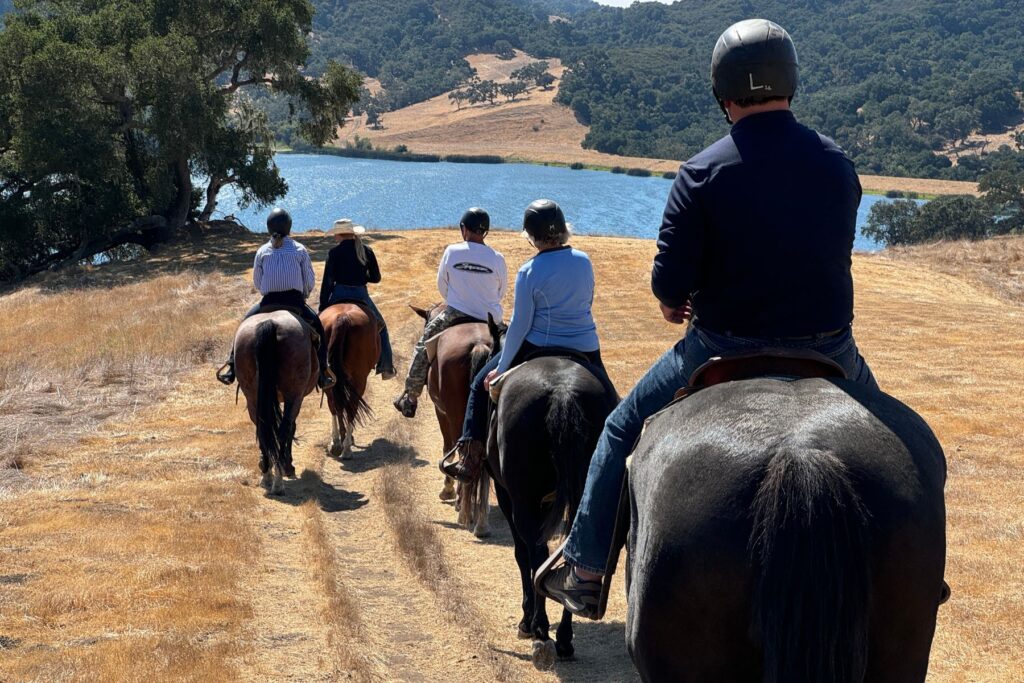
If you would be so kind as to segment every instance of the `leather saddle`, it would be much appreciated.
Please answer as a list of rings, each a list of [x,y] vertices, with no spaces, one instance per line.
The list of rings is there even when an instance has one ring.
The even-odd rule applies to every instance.
[[[524,355],[520,361],[492,381],[488,393],[493,403],[497,404],[501,391],[506,379],[517,370],[524,366],[526,362],[537,358],[552,357],[566,358],[573,361],[590,370],[590,361],[586,355],[576,350],[560,347],[539,347]]]
[[[701,389],[727,382],[763,377],[812,378],[846,378],[846,373],[836,362],[824,355],[810,350],[783,348],[767,348],[749,352],[739,352],[711,358],[692,373],[686,386],[676,392],[675,399],[681,399]]]

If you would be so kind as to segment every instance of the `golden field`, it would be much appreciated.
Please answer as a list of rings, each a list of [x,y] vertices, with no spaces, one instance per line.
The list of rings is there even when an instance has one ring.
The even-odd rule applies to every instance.
[[[463,105],[458,110],[446,93],[383,115],[384,129],[377,130],[367,127],[362,117],[357,117],[339,131],[339,144],[353,141],[355,137],[367,138],[376,146],[390,148],[404,144],[410,151],[435,154],[496,155],[515,161],[570,164],[576,162],[599,167],[643,168],[659,174],[678,171],[680,161],[621,156],[599,152],[581,146],[589,128],[577,121],[570,109],[554,102],[564,69],[558,59],[549,59],[550,71],[556,78],[555,84],[547,91],[535,87],[512,103],[500,98],[496,104]],[[881,194],[891,190],[929,195],[956,194],[978,194],[977,184],[971,182],[891,177],[861,174],[861,183],[866,192]],[[496,55],[477,54],[466,58],[482,80],[509,81],[511,72],[534,60],[521,52],[512,60],[499,60]],[[723,120],[722,135],[727,131]],[[371,89],[379,87],[371,82]]]
[[[254,431],[233,392],[212,380],[239,317],[255,296],[248,290],[249,267],[259,236],[213,234],[141,261],[50,275],[0,295],[0,620],[0,681],[222,680],[577,681],[635,680],[623,641],[624,602],[620,583],[604,623],[576,623],[577,660],[540,673],[529,664],[529,646],[515,638],[520,588],[507,530],[497,509],[492,512],[493,537],[482,542],[455,525],[455,511],[438,501],[440,435],[428,405],[410,422],[389,406],[400,385],[371,380],[372,422],[356,432],[355,458],[342,463],[325,455],[329,413],[310,395],[300,418],[295,460],[301,476],[277,499],[259,489]],[[948,455],[949,603],[943,606],[932,656],[931,682],[1015,681],[1024,678],[1024,424],[1024,299],[1024,238],[950,244],[855,257],[858,341],[884,389],[918,410],[935,430]],[[624,391],[682,332],[661,320],[647,286],[654,242],[644,240],[578,237],[572,242],[593,257],[598,283],[594,307],[609,372]],[[437,260],[454,230],[386,232],[371,238],[385,278],[371,292],[390,322],[400,371],[422,323],[406,305],[433,303]],[[490,237],[514,271],[531,250],[515,232]],[[330,243],[320,235],[302,236],[320,269]]]

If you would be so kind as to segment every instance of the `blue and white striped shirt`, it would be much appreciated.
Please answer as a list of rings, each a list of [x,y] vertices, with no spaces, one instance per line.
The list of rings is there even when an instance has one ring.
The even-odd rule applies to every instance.
[[[315,287],[315,278],[310,257],[305,247],[287,236],[280,247],[275,249],[270,241],[260,247],[255,256],[253,272],[253,285],[263,295],[275,292],[294,290],[301,291],[305,299]]]

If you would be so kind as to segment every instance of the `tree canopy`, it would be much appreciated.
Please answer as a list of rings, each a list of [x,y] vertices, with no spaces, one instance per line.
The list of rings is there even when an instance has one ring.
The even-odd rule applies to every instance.
[[[336,63],[325,63],[320,79],[304,74],[313,9],[308,0],[143,0],[127,3],[116,0],[16,0],[17,13],[7,15],[0,37],[0,280],[19,277],[68,260],[81,260],[121,244],[134,243],[149,247],[170,238],[197,214],[209,217],[221,188],[234,183],[245,202],[269,203],[287,190],[276,168],[265,114],[252,104],[246,92],[263,87],[287,99],[300,134],[317,145],[334,138],[356,96],[361,77]],[[195,177],[206,179],[204,191],[194,187]]]

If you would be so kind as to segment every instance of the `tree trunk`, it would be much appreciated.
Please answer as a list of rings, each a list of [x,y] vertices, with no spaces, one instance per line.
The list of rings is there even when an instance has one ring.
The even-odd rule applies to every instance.
[[[177,188],[177,192],[168,216],[166,225],[161,230],[161,241],[166,241],[171,239],[174,233],[184,227],[188,219],[192,198],[192,181],[188,161],[185,157],[179,157],[174,164],[174,170]]]
[[[217,198],[221,189],[227,184],[227,180],[223,178],[218,177],[211,179],[206,189],[206,202],[199,216],[198,220],[203,223],[208,222],[216,208],[217,204]]]

